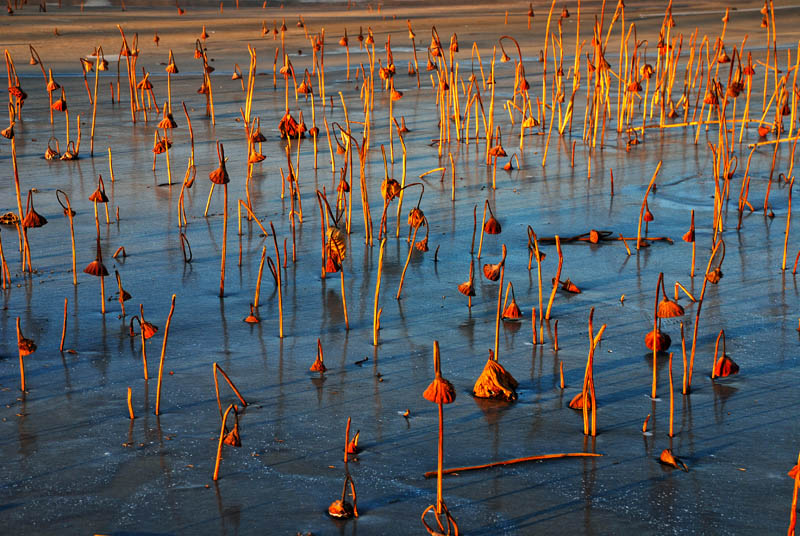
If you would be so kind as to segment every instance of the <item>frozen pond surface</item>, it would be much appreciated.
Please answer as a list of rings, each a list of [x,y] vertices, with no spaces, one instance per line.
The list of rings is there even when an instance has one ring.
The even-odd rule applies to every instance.
[[[444,498],[464,534],[586,533],[591,534],[760,534],[786,531],[793,490],[787,472],[797,459],[798,283],[790,269],[799,245],[795,227],[788,237],[788,270],[781,270],[789,187],[776,177],[789,169],[790,142],[779,147],[769,200],[774,219],[761,212],[770,172],[773,146],[758,147],[751,158],[749,199],[754,208],[737,232],[737,200],[756,127],[751,125],[733,151],[739,161],[724,208],[724,279],[707,289],[700,319],[692,394],[683,397],[679,318],[663,320],[674,350],[675,436],[668,437],[669,389],[666,354],[658,356],[658,400],[650,400],[652,354],[645,348],[659,271],[663,273],[670,298],[675,280],[699,297],[712,240],[714,185],[710,143],[718,144],[717,130],[674,129],[650,129],[645,140],[626,151],[627,134],[617,135],[615,109],[602,147],[592,151],[582,140],[585,82],[578,93],[572,134],[552,134],[546,168],[541,165],[548,132],[532,128],[520,154],[518,112],[512,128],[502,104],[513,94],[514,65],[497,62],[495,116],[507,154],[519,153],[512,172],[497,168],[495,191],[484,144],[451,142],[438,157],[438,108],[424,64],[430,24],[435,23],[444,42],[458,32],[460,75],[468,85],[470,44],[477,40],[485,70],[500,34],[520,39],[532,95],[541,95],[541,64],[536,61],[549,5],[535,5],[534,31],[525,30],[526,4],[515,4],[506,27],[501,6],[486,24],[475,5],[448,19],[440,8],[382,9],[397,21],[366,10],[327,13],[313,3],[298,7],[311,34],[326,27],[327,107],[314,110],[321,133],[316,171],[311,139],[302,140],[298,178],[304,216],[295,233],[296,260],[283,269],[284,338],[279,338],[277,290],[265,268],[257,324],[243,323],[253,299],[263,245],[274,259],[273,241],[253,222],[236,225],[236,207],[245,194],[247,150],[240,113],[245,93],[229,75],[237,62],[247,78],[247,43],[256,46],[258,61],[252,117],[260,117],[266,160],[254,166],[249,195],[256,216],[292,248],[289,193],[281,200],[281,171],[288,168],[277,126],[284,109],[283,79],[273,90],[272,60],[280,41],[261,37],[260,21],[287,20],[287,49],[299,78],[313,60],[294,8],[188,9],[184,19],[171,10],[56,9],[37,16],[30,5],[0,24],[28,98],[15,128],[23,206],[29,188],[48,225],[28,231],[34,274],[23,274],[14,226],[0,227],[12,282],[0,295],[0,522],[19,533],[184,534],[424,534],[418,516],[436,498],[436,483],[422,474],[436,468],[437,410],[420,396],[433,377],[432,342],[441,344],[443,375],[455,385],[458,398],[444,410],[445,467],[459,467],[538,454],[587,451],[604,456],[528,463],[444,477]],[[364,121],[357,80],[345,81],[346,61],[337,42],[347,25],[353,66],[369,63],[356,38],[359,26],[373,26],[377,57],[386,63],[385,38],[391,32],[401,98],[392,112],[409,126],[406,183],[441,165],[448,172],[425,175],[421,206],[430,225],[429,252],[413,251],[400,300],[394,299],[408,251],[406,217],[420,190],[408,189],[397,238],[397,201],[390,204],[381,289],[379,346],[372,345],[373,302],[379,255],[381,144],[389,151],[389,93],[376,89],[366,176],[375,242],[366,246],[355,160],[352,226],[344,268],[350,330],[345,329],[338,273],[320,278],[320,214],[314,192],[325,188],[332,200],[345,158],[337,153],[333,175],[323,121],[345,123],[339,92],[346,100],[351,122]],[[101,43],[111,58],[119,53],[118,21],[129,38],[139,31],[139,66],[148,70],[160,108],[166,99],[165,62],[172,47],[180,73],[171,77],[173,111],[177,123],[170,152],[172,187],[161,153],[152,172],[154,112],[132,124],[123,59],[121,103],[111,104],[109,83],[116,83],[116,62],[101,74],[94,156],[89,155],[91,109],[77,59]],[[531,343],[531,307],[539,307],[536,265],[528,271],[528,224],[542,237],[570,237],[596,228],[635,237],[641,200],[658,162],[663,161],[650,202],[649,235],[671,237],[629,256],[621,242],[563,244],[563,276],[579,286],[582,294],[556,293],[552,315],[558,320],[559,350],[554,352],[552,320],[542,345]],[[499,262],[502,243],[509,249],[505,273],[524,315],[521,323],[500,323],[500,362],[520,381],[515,403],[476,400],[470,393],[493,345],[498,285],[481,276],[481,264]],[[41,71],[27,62],[30,41],[66,91],[73,138],[78,113],[83,134],[78,161],[45,161],[48,137],[57,136],[64,151],[65,116],[56,111],[52,128]],[[212,482],[219,424],[212,363],[222,366],[250,404],[240,415],[242,448],[224,448],[219,481]],[[581,414],[566,407],[581,388],[588,349],[587,318],[593,306],[595,328],[608,324],[595,358],[599,435],[584,437]],[[341,491],[343,432],[348,416],[361,434],[359,459],[348,464],[358,490],[359,519],[339,523],[324,512]],[[704,3],[675,5],[676,31],[684,34],[681,74],[695,26],[713,42],[721,29],[722,9]],[[215,140],[224,143],[230,180],[225,292],[218,298],[224,202],[217,188],[204,218],[210,173],[217,167]],[[94,189],[103,174],[112,223],[100,212],[101,247],[111,276],[105,279],[106,315],[100,313],[99,281],[81,271],[95,256]],[[759,31],[759,3],[732,13],[726,40],[728,55],[747,32],[754,61],[763,61],[765,38]],[[191,145],[182,100],[194,128],[197,179],[185,197],[192,262],[183,262],[177,206]],[[485,237],[480,261],[470,253],[474,208],[489,199],[503,232]],[[217,124],[204,117],[200,62],[191,52],[205,22]],[[625,14],[654,53],[664,5],[650,2]],[[9,140],[1,139],[0,213],[17,212]],[[127,334],[140,303],[160,332],[146,342],[150,380],[143,381],[140,339]],[[742,368],[737,376],[711,382],[710,375],[716,336],[724,327],[728,353]],[[56,198],[57,188],[69,194],[75,212],[78,286],[72,284],[69,225]],[[798,9],[784,9],[778,20],[780,65],[797,38]],[[15,318],[39,349],[26,359],[27,392],[20,393]],[[177,299],[168,338],[160,416],[153,415],[164,326],[173,293]],[[412,55],[404,20],[410,16],[416,33],[423,88],[405,73]],[[558,262],[555,246],[542,244],[545,305]],[[697,274],[690,278],[691,245],[682,241],[693,208],[697,226]],[[471,257],[476,259],[475,296],[470,310],[456,286],[467,279]],[[657,456],[669,447],[689,465],[689,473],[663,468]],[[756,65],[751,116],[760,117],[764,67]],[[564,23],[565,62],[573,54],[576,5]],[[697,308],[681,292],[688,351]],[[311,101],[289,95],[290,110],[311,125]],[[319,337],[329,372],[310,373]],[[589,24],[600,5],[583,5],[582,38],[591,39]],[[131,296],[122,319],[113,270]],[[395,132],[392,177],[402,178],[401,148]],[[68,299],[65,352],[59,352],[64,297]],[[456,165],[455,202],[451,200],[449,151]],[[130,385],[136,419],[129,420],[125,398]],[[222,407],[237,400],[223,385]],[[113,151],[114,183],[109,178],[108,147]],[[561,361],[567,388],[558,386]],[[110,257],[122,245],[128,257]],[[363,125],[351,124],[360,142]],[[620,39],[617,21],[610,42]]]

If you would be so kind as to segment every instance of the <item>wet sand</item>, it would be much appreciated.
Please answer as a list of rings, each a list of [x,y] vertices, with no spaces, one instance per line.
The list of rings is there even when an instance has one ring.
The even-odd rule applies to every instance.
[[[507,153],[518,152],[519,169],[497,171],[497,190],[484,160],[485,144],[451,142],[441,162],[431,140],[438,137],[436,98],[423,63],[432,23],[445,41],[458,32],[460,75],[468,81],[472,41],[476,41],[486,70],[497,38],[505,33],[519,39],[529,82],[541,94],[541,65],[537,60],[549,5],[536,5],[533,30],[526,30],[527,3],[509,3],[509,25],[503,25],[504,3],[487,15],[480,6],[384,5],[381,12],[303,2],[279,8],[185,5],[186,11],[127,3],[129,9],[48,5],[47,14],[28,6],[0,20],[0,43],[12,56],[28,97],[15,129],[22,194],[35,187],[34,201],[48,225],[28,231],[34,274],[23,273],[14,226],[0,227],[13,284],[2,293],[0,316],[0,522],[19,533],[182,534],[424,534],[418,517],[436,498],[436,483],[422,474],[436,468],[437,411],[421,394],[433,377],[432,342],[441,344],[443,375],[456,386],[457,400],[444,409],[445,467],[459,467],[536,454],[588,451],[603,457],[535,462],[444,477],[444,498],[464,534],[635,533],[765,534],[785,531],[788,523],[798,442],[796,411],[798,285],[790,267],[799,246],[794,228],[789,237],[789,270],[780,270],[789,188],[774,179],[769,200],[774,219],[761,214],[773,155],[771,146],[756,149],[751,166],[750,201],[755,208],[736,231],[738,193],[756,127],[747,128],[725,208],[725,277],[706,292],[700,323],[692,394],[680,396],[682,365],[678,319],[663,321],[674,351],[675,437],[668,437],[669,391],[666,354],[658,357],[658,399],[650,400],[652,354],[645,348],[658,274],[663,271],[669,296],[676,280],[698,296],[710,250],[714,195],[713,168],[707,142],[718,142],[714,126],[694,144],[695,129],[650,130],[644,142],[626,151],[627,136],[607,130],[603,146],[591,152],[581,138],[585,88],[580,89],[573,132],[551,138],[546,168],[540,165],[547,137],[535,128],[518,151],[519,131],[500,104],[512,96],[514,67],[498,63],[495,114]],[[418,194],[409,188],[396,238],[396,201],[390,206],[383,269],[379,346],[372,346],[372,314],[379,245],[366,245],[357,180],[345,273],[350,330],[344,328],[338,273],[320,279],[319,212],[313,192],[324,187],[332,199],[336,186],[321,118],[344,123],[339,91],[346,98],[351,121],[363,121],[357,82],[345,80],[345,55],[337,42],[347,26],[353,66],[366,61],[355,37],[372,26],[378,58],[390,32],[396,67],[395,86],[405,94],[393,110],[409,126],[407,182],[442,164],[449,173],[426,175],[422,206],[430,226],[429,253],[412,252],[401,299],[394,299],[408,251],[406,217]],[[258,325],[243,322],[253,298],[262,246],[274,257],[273,242],[251,221],[237,234],[236,205],[245,195],[247,149],[239,114],[245,95],[230,73],[237,62],[247,78],[248,43],[256,48],[258,61],[252,114],[262,121],[265,161],[255,166],[250,193],[255,214],[292,247],[289,197],[280,199],[281,173],[287,162],[277,126],[285,104],[282,78],[273,90],[272,61],[279,42],[261,35],[261,21],[287,20],[287,51],[298,75],[311,66],[311,46],[295,23],[300,12],[310,34],[326,29],[326,93],[335,103],[315,110],[322,131],[316,171],[310,139],[301,142],[299,182],[304,215],[296,230],[296,259],[283,270],[284,338],[278,336],[278,296],[268,270],[264,270]],[[151,171],[154,119],[131,122],[123,61],[121,103],[111,104],[108,82],[116,82],[116,62],[101,74],[94,158],[88,154],[91,111],[78,60],[102,44],[110,61],[120,49],[119,22],[129,39],[139,31],[139,65],[149,72],[160,107],[166,99],[165,65],[171,48],[180,71],[171,81],[177,127],[172,134],[170,188],[162,154]],[[597,228],[635,237],[641,199],[659,159],[664,161],[648,206],[655,216],[648,233],[673,238],[628,256],[622,243],[563,244],[564,274],[583,290],[578,296],[558,292],[552,309],[559,329],[559,350],[552,349],[552,324],[545,328],[545,344],[531,344],[530,307],[538,307],[537,270],[528,271],[527,225],[541,237],[575,235]],[[500,360],[520,383],[516,403],[476,400],[470,393],[493,344],[498,284],[480,277],[482,263],[499,261],[502,243],[510,250],[504,279],[513,283],[524,321],[500,324]],[[39,67],[26,64],[31,42],[66,91],[71,121],[81,115],[81,158],[73,162],[47,161],[42,157],[52,134],[64,145],[64,113],[49,124],[48,102]],[[241,414],[242,448],[224,448],[219,481],[212,481],[219,426],[212,371],[214,361],[224,368],[250,404]],[[584,437],[581,416],[566,405],[581,389],[588,348],[587,318],[593,306],[595,328],[608,324],[595,358],[599,435]],[[389,148],[389,95],[377,86],[366,175],[376,236],[381,206],[382,144]],[[325,509],[341,494],[343,432],[348,415],[361,433],[359,459],[348,464],[358,490],[359,518],[344,522],[329,519]],[[473,207],[489,199],[504,230],[484,238],[471,311],[456,286],[468,276]],[[216,190],[207,218],[203,216],[218,140],[224,143],[230,177],[225,298],[218,298],[224,203]],[[106,267],[106,315],[100,313],[99,281],[80,270],[95,258],[95,225],[90,197],[103,174],[112,222],[99,221]],[[674,4],[675,29],[684,34],[684,56],[695,25],[714,42],[724,10],[713,2]],[[757,2],[730,12],[728,54],[746,35],[755,63],[766,53]],[[185,101],[195,133],[197,181],[185,195],[192,263],[183,262],[176,209],[191,146],[181,103]],[[653,60],[665,4],[649,2],[625,8]],[[204,117],[205,97],[197,94],[203,66],[192,53],[205,23],[217,125]],[[128,336],[128,323],[140,304],[160,332],[146,343],[150,381],[143,380],[139,337]],[[800,8],[777,7],[780,65],[795,51]],[[0,140],[0,214],[16,210],[9,140]],[[710,380],[716,335],[724,327],[729,355],[742,367],[737,377]],[[171,294],[177,295],[167,346],[160,417],[154,415],[158,361]],[[75,209],[78,285],[73,287],[68,223],[54,193],[67,191]],[[26,361],[27,392],[20,393],[15,321],[39,347]],[[405,74],[411,51],[405,21],[409,17],[416,33],[423,88]],[[542,245],[545,304],[558,261],[554,245]],[[689,277],[691,245],[682,241],[693,208],[697,224],[697,275]],[[572,64],[577,6],[569,3],[572,16],[564,22],[565,63]],[[656,459],[669,447],[689,465],[689,472],[666,469]],[[588,39],[599,2],[583,4],[581,39]],[[291,112],[311,123],[310,102],[290,96]],[[121,319],[113,270],[132,296]],[[329,372],[310,373],[319,336]],[[689,346],[696,306],[681,296]],[[788,170],[791,144],[780,146],[774,175]],[[69,299],[65,350],[58,352],[64,297]],[[448,151],[453,151],[457,180],[455,202],[451,202]],[[753,103],[759,113],[763,66],[756,66]],[[393,177],[401,179],[400,145],[395,132]],[[609,55],[616,70],[619,23],[615,24]],[[131,386],[136,420],[127,418],[126,393]],[[115,182],[108,175],[107,147],[112,148]],[[237,399],[223,386],[223,407]],[[577,141],[574,168],[569,164],[572,141]],[[561,360],[567,388],[558,387]],[[122,245],[127,258],[110,257]]]

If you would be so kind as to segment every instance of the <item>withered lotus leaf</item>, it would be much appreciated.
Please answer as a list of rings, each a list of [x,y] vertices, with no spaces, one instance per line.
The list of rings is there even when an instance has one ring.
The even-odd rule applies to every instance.
[[[484,232],[488,234],[500,234],[502,229],[499,221],[493,216],[489,216],[491,217],[485,221],[484,226]]]
[[[167,112],[159,123],[157,127],[163,129],[170,128],[177,128],[177,124],[172,114]]]
[[[684,242],[690,243],[695,242],[695,232],[694,228],[691,228],[684,234],[682,238]]]
[[[327,368],[324,364],[322,360],[319,355],[318,355],[316,359],[312,365],[309,369],[310,371],[315,372],[326,372]]]
[[[670,318],[683,316],[685,312],[683,307],[676,302],[671,300],[670,301],[665,295],[660,302],[657,309],[657,314],[658,318]]]
[[[661,454],[659,460],[663,464],[675,468],[679,468],[687,472],[689,470],[687,465],[679,458],[675,457],[671,450],[672,449],[664,449]]]
[[[514,298],[512,298],[511,301],[504,310],[502,316],[504,320],[518,320],[523,316],[521,311]]]
[[[472,281],[467,281],[457,286],[459,291],[459,292],[466,296],[474,296],[476,295]]]
[[[336,500],[329,506],[328,511],[329,515],[336,518],[348,519],[349,518],[354,517],[354,511],[353,507],[349,502],[342,500]]]
[[[568,407],[575,410],[581,410],[584,408],[584,404],[586,405],[587,409],[591,409],[592,407],[591,397],[587,394],[584,398],[583,392],[576,394],[568,404]]]
[[[567,280],[561,283],[561,286],[562,290],[575,294],[577,294],[581,293],[581,290],[573,283],[572,283],[570,279],[567,279]]]
[[[11,123],[7,128],[0,131],[0,135],[7,139],[11,139],[14,138],[14,123]]]
[[[149,339],[155,335],[159,328],[151,323],[142,320],[141,324],[141,328],[145,339]]]
[[[387,178],[382,182],[381,187],[381,192],[382,196],[385,201],[389,201],[393,199],[398,196],[401,190],[401,186],[396,180],[391,178]]]
[[[254,150],[248,159],[248,163],[253,164],[261,162],[266,159],[265,155]]]
[[[796,465],[786,474],[790,477],[794,479],[797,478],[798,473],[800,470],[800,465]]]
[[[241,441],[239,431],[239,426],[237,421],[234,426],[230,432],[226,433],[223,440],[224,444],[234,447],[241,447]]]
[[[723,276],[723,274],[720,267],[717,267],[706,274],[706,278],[709,282],[713,284],[717,284]]]
[[[589,235],[589,239],[590,243],[595,244],[597,244],[600,240],[600,235],[598,231],[594,229],[591,229]]]
[[[719,377],[726,377],[732,375],[738,374],[739,370],[739,366],[726,354],[717,360],[714,366],[714,376]]]
[[[424,221],[424,214],[422,210],[418,208],[414,208],[409,212],[408,219],[408,225],[414,228],[420,227]]]
[[[455,400],[456,396],[455,390],[452,384],[438,374],[424,392],[423,397],[427,400],[434,403],[449,404]]]
[[[509,372],[493,358],[490,350],[490,356],[481,374],[478,378],[473,388],[473,395],[479,398],[489,398],[501,400],[512,401],[517,399],[517,395],[516,390],[518,383]]]
[[[341,261],[346,257],[347,251],[347,244],[344,235],[341,230],[336,227],[331,225],[326,229],[326,238],[330,246],[330,250],[337,252],[337,258]]]
[[[110,275],[107,269],[104,265],[100,259],[96,259],[84,268],[84,272],[90,275],[100,277],[105,277]]]
[[[224,161],[220,162],[220,166],[209,174],[209,178],[212,183],[223,185],[229,183],[230,181],[229,177]]]
[[[360,434],[360,431],[357,431],[355,435],[347,444],[346,450],[349,455],[353,455],[357,454],[360,450],[358,446],[358,442]]]
[[[488,279],[492,281],[498,281],[500,276],[501,264],[483,264],[483,270],[484,276]]]
[[[654,340],[655,337],[655,352],[661,352],[665,351],[671,346],[671,338],[665,333],[656,329],[655,336],[653,331],[648,332],[645,338],[645,344],[648,349],[653,350]]]
[[[31,339],[21,337],[18,344],[18,347],[20,355],[25,356],[29,355],[35,352],[37,348],[35,342]]]
[[[44,226],[47,222],[47,219],[32,208],[31,208],[25,216],[22,221],[23,227],[30,228],[35,228]]]

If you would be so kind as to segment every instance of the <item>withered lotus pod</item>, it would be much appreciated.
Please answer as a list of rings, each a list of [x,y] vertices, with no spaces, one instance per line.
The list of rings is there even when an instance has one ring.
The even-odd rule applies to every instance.
[[[456,396],[456,392],[452,384],[441,376],[440,370],[436,375],[434,379],[425,390],[423,393],[423,397],[427,400],[434,403],[449,404],[455,400]]]
[[[455,34],[454,33],[450,43],[450,52],[455,53],[459,52],[459,48],[458,44],[457,35]]]
[[[592,408],[591,396],[586,396],[582,393],[578,393],[572,398],[568,404],[568,407],[575,410],[582,410],[585,403],[587,410]]]
[[[758,126],[758,131],[759,137],[764,138],[769,134],[770,130],[771,130],[769,126],[763,125]]]
[[[492,281],[497,281],[499,280],[502,263],[496,264],[483,264],[483,270],[484,276],[488,279]]]
[[[208,85],[207,86],[205,79],[197,91],[198,94],[209,94],[209,90]]]
[[[320,129],[316,125],[308,130],[309,135],[313,137],[317,137],[319,134]]]
[[[718,63],[722,64],[729,63],[730,59],[725,50],[724,47],[723,47],[718,56],[717,61]]]
[[[0,216],[0,224],[7,225],[15,225],[19,220],[18,216],[12,212],[8,212]]]
[[[537,119],[533,117],[527,117],[522,123],[522,127],[525,128],[533,128],[539,125],[539,123]]]
[[[655,330],[655,352],[664,352],[671,346],[671,338],[660,330]],[[653,350],[654,331],[650,330],[645,337],[645,345],[649,350]]]
[[[718,104],[718,98],[715,92],[711,91],[707,91],[704,97],[704,102],[705,104],[714,105]]]
[[[355,516],[354,508],[349,502],[342,500],[336,500],[328,507],[328,512],[332,517],[346,519],[350,518]]]
[[[475,296],[476,294],[474,288],[473,282],[471,280],[465,282],[458,285],[459,292],[466,296]]]
[[[389,201],[393,199],[399,195],[401,190],[401,186],[395,179],[391,178],[387,178],[382,182],[381,187],[381,192],[382,196],[385,201]]]
[[[323,353],[320,339],[318,337],[317,344],[317,349],[316,358],[309,370],[313,372],[317,372],[324,373],[327,369],[323,361]]]
[[[760,26],[762,28],[768,28],[769,25],[767,17],[763,17],[761,21]]]
[[[597,244],[600,240],[600,235],[598,231],[594,229],[591,229],[589,233],[589,242],[593,244]]]
[[[20,339],[18,345],[19,352],[21,356],[27,356],[35,352],[37,348],[37,346],[33,340],[20,336]]]
[[[224,152],[224,147],[221,143],[217,142],[218,158],[220,166],[209,174],[209,178],[212,183],[223,185],[229,183],[230,181],[227,170],[226,171]]]
[[[391,92],[391,98],[394,102],[395,101],[402,99],[404,93],[393,88]]]
[[[788,105],[785,101],[781,109],[781,114],[782,116],[786,116],[790,115],[791,111],[790,107]]]
[[[492,215],[488,218],[484,224],[484,232],[487,234],[500,234],[502,229],[501,225],[497,219]]]
[[[424,253],[429,251],[428,242],[428,238],[426,237],[421,240],[416,242],[415,244],[415,248],[419,251]]]
[[[172,142],[165,135],[162,139],[160,136],[154,144],[152,151],[156,154],[161,154],[165,152],[167,148],[172,146]]]
[[[348,40],[346,32],[346,30],[345,29],[345,34],[339,41],[339,45],[345,47],[349,46],[348,45]]]
[[[374,44],[374,36],[371,29],[368,29],[368,35],[367,35],[365,40],[365,44],[368,45]]]
[[[641,69],[641,73],[643,78],[645,78],[650,79],[654,73],[654,69],[652,65],[648,63],[644,65],[643,65]]]
[[[678,468],[683,470],[687,472],[689,471],[688,467],[681,459],[674,456],[671,449],[666,449],[660,454],[659,462],[663,464],[674,468]]]
[[[512,160],[510,159],[503,167],[504,170],[506,171],[510,171],[514,169],[512,164]]]
[[[392,70],[388,67],[381,67],[379,70],[379,76],[381,80],[387,80],[391,78],[392,78],[393,74]]]
[[[429,59],[427,62],[426,69],[427,71],[431,71],[436,70],[436,67],[434,63]]]
[[[493,359],[493,351],[490,349],[490,356],[481,374],[478,378],[473,388],[473,396],[480,398],[489,398],[509,401],[513,401],[517,399],[517,395],[516,390],[518,383],[508,371],[501,365]]]
[[[709,282],[713,284],[717,284],[723,276],[723,274],[720,267],[716,267],[716,268],[712,270],[706,274],[706,278]]]
[[[501,54],[500,62],[504,63],[510,61],[511,59],[506,53],[505,51],[502,51],[502,56]]]
[[[348,182],[343,178],[342,178],[339,183],[337,187],[337,191],[339,192],[346,193],[350,191],[350,186]]]
[[[683,316],[685,312],[683,307],[676,302],[671,300],[669,300],[665,295],[660,302],[657,309],[657,318],[670,318]]]
[[[747,65],[743,70],[743,74],[747,76],[752,76],[756,73],[754,69],[751,65]]]
[[[527,15],[529,17],[534,17],[534,11],[532,7],[532,3],[530,4],[529,5],[529,9]]]
[[[170,129],[177,128],[177,124],[172,114],[165,109],[164,116],[158,124],[158,128],[163,129]]]
[[[695,242],[695,232],[694,228],[690,228],[683,236],[682,238],[684,242],[690,243]]]
[[[800,472],[800,465],[795,465],[787,474],[790,478],[795,479],[797,476],[799,470]]]
[[[238,80],[242,79],[242,75],[237,71],[235,71],[232,73],[231,80]]]
[[[210,37],[206,30],[205,25],[203,25],[202,32],[200,36],[201,41],[202,40],[206,40],[209,36]]]
[[[718,359],[714,365],[714,376],[719,377],[726,377],[732,375],[738,374],[739,370],[739,366],[725,353],[720,359]]]
[[[304,79],[298,87],[296,91],[300,94],[310,94],[312,91],[309,84],[308,85]]]
[[[541,50],[539,51],[538,62],[543,63],[544,61],[544,55],[543,50]]]
[[[526,91],[530,89],[530,85],[526,78],[522,78],[520,84],[520,88],[522,91]]]
[[[13,139],[14,137],[14,122],[12,122],[7,128],[0,131],[0,135],[7,139]]]
[[[646,222],[650,222],[654,221],[654,216],[647,206],[644,213],[643,220]]]
[[[568,10],[565,6],[562,10],[561,14],[561,18],[569,18],[570,15]]]
[[[503,311],[502,316],[504,320],[519,320],[523,315],[513,296],[510,302]]]
[[[423,223],[425,218],[422,210],[418,208],[414,208],[409,212],[408,219],[408,225],[414,228],[420,227]]]
[[[282,19],[282,24],[279,29],[281,33],[282,32],[286,32],[287,31],[287,27],[285,23],[285,19]]]

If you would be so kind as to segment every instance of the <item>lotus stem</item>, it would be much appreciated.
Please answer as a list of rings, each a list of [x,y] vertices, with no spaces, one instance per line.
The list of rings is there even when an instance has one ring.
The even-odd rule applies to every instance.
[[[162,387],[163,371],[166,351],[169,329],[175,305],[176,294],[173,294],[171,300],[171,307],[167,318],[162,345],[159,367],[157,390],[157,395],[155,411],[156,416],[160,415],[161,387]]]
[[[213,477],[214,481],[218,480],[222,451],[224,438],[226,430],[226,424],[227,418],[230,412],[234,408],[234,404],[230,404],[223,414],[221,427],[220,432],[216,457],[215,462],[215,467]]]

